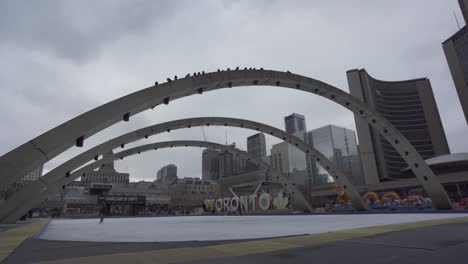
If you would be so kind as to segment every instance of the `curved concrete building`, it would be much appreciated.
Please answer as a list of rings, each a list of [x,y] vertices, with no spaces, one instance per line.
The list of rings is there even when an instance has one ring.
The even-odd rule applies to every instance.
[[[378,80],[370,76],[365,70],[351,70],[347,72],[350,93],[362,101],[371,108],[381,114],[397,128],[410,142],[421,155],[425,159],[449,153],[449,148],[432,90],[430,82],[427,78],[391,82]],[[359,117],[355,115],[360,151],[365,179],[367,184],[373,184],[383,181],[408,177],[400,171],[406,168],[406,163],[393,146],[383,137]]]
[[[465,25],[449,38],[442,43],[443,48],[446,58],[452,77],[464,114],[467,123],[468,125],[468,27]],[[466,24],[468,21],[468,0],[458,0]]]

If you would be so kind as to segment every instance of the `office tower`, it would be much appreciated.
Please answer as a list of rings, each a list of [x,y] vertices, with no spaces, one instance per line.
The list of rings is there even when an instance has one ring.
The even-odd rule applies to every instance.
[[[228,177],[242,173],[245,169],[246,165],[246,160],[243,158],[226,151],[222,151],[219,155],[219,170],[220,178]]]
[[[285,117],[284,116],[285,128],[286,132],[294,135],[302,140],[305,140],[306,126],[305,119],[304,115],[294,113],[290,115]]]
[[[289,174],[295,183],[299,185],[307,185],[307,166],[305,153],[294,146],[291,145],[286,142],[282,142],[272,146],[271,153],[271,158],[270,165],[274,168],[278,170],[283,173]]]
[[[459,5],[463,16],[465,21],[465,24],[468,20],[468,0],[458,0]]]
[[[362,174],[361,165],[359,158],[355,132],[345,128],[332,125],[328,125],[311,131],[307,133],[309,144],[314,146],[317,150],[327,157],[337,168],[351,177],[351,181],[356,185],[360,185],[364,184],[364,178]],[[313,183],[326,183],[327,179],[322,177]]]
[[[362,101],[370,108],[378,112],[396,127],[410,142],[421,155],[425,159],[449,153],[449,149],[429,79],[425,78],[411,80],[391,82],[377,80],[371,77],[364,69],[356,70],[347,71],[350,94]],[[408,166],[391,144],[359,116],[355,115],[356,126],[359,142],[359,151],[366,184],[373,184],[387,180],[398,179],[402,177],[401,170]]]
[[[294,180],[295,183],[301,185],[307,185],[308,181],[308,172],[309,172],[306,159],[306,154],[297,148],[285,142],[283,142],[272,146],[271,153],[271,158],[272,166],[277,166],[276,168],[285,173],[289,173]],[[292,134],[302,140],[306,141],[306,124],[304,115],[294,113],[284,118],[285,128],[285,132]],[[274,162],[277,165],[273,165]]]
[[[266,146],[265,135],[262,133],[257,133],[247,138],[247,152],[256,158],[260,160],[264,160],[263,159],[266,155]]]
[[[452,36],[442,43],[443,48],[446,58],[458,95],[464,114],[466,122],[468,123],[468,27],[465,25]],[[466,24],[468,17],[468,0],[459,0],[459,4]]]
[[[219,164],[220,160],[219,156],[221,153],[221,151],[212,149],[205,149],[202,153],[202,180],[206,181],[207,180],[211,180],[215,181],[219,179],[220,175],[220,170],[219,172],[220,167]]]
[[[262,133],[257,133],[247,138],[247,152],[260,161],[264,161],[266,158],[266,146],[265,135]],[[248,161],[247,160],[246,165],[245,172],[249,172],[254,171],[259,169],[259,167],[252,162]]]
[[[161,180],[165,178],[177,178],[177,166],[173,164],[169,164],[161,168],[157,173],[157,180]]]

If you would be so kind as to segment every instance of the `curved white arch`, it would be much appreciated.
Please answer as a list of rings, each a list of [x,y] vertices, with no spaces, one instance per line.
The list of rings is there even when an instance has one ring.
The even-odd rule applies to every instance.
[[[2,178],[0,188],[12,183],[42,164],[74,145],[82,145],[84,139],[120,121],[129,119],[133,115],[162,103],[167,104],[172,100],[191,95],[228,87],[257,85],[276,86],[301,90],[319,95],[345,107],[355,113],[378,131],[387,139],[410,166],[419,181],[437,209],[451,209],[452,205],[447,194],[434,174],[421,156],[405,137],[389,122],[381,115],[369,108],[363,103],[349,94],[337,88],[314,79],[291,73],[259,69],[261,70],[231,70],[208,73],[171,81],[158,85],[152,86],[105,104],[75,118],[43,134],[0,157],[0,174]]]
[[[133,131],[107,141],[80,154],[47,173],[40,178],[41,188],[49,189],[58,182],[67,177],[70,173],[86,163],[115,148],[124,146],[129,143],[161,133],[168,132],[172,130],[202,126],[220,126],[239,127],[260,131],[280,139],[284,140],[310,155],[345,189],[348,196],[357,210],[363,211],[368,210],[359,193],[346,174],[338,170],[326,157],[313,147],[296,137],[277,128],[262,123],[241,119],[221,117],[199,117],[197,118],[190,118],[171,121],[150,126]],[[33,192],[29,189],[21,190],[12,197],[8,199],[8,203],[4,206],[0,207],[0,219],[4,218],[14,208],[27,203],[22,197],[32,197]]]
[[[270,175],[273,181],[282,184],[285,189],[294,199],[298,204],[304,206],[310,213],[313,209],[312,208],[301,192],[283,174],[276,170],[271,168],[268,164],[255,158],[246,152],[240,150],[233,147],[211,142],[187,140],[158,142],[135,147],[127,150],[122,151],[113,155],[108,155],[104,158],[87,165],[70,174],[45,188],[42,181],[38,181],[26,186],[21,195],[15,195],[14,199],[10,200],[6,207],[2,212],[0,218],[0,222],[5,223],[13,223],[19,218],[32,208],[45,201],[49,192],[54,192],[58,191],[65,185],[86,173],[115,160],[142,153],[148,151],[166,148],[179,147],[203,147],[221,150],[230,152],[252,162],[264,170]],[[18,203],[19,200],[21,206],[11,206],[11,202]],[[29,199],[32,195],[35,199]]]

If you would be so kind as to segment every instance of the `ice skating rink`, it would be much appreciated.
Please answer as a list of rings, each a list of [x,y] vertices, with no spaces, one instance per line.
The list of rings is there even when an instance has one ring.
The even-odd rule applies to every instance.
[[[114,218],[105,219],[103,224],[98,224],[99,219],[82,219],[78,220],[58,219],[52,220],[42,232],[38,238],[49,240],[109,242],[158,242],[181,241],[206,241],[261,238],[322,233],[331,231],[354,228],[403,223],[426,220],[451,218],[468,216],[468,214],[454,214],[444,213],[440,214],[419,213],[417,214],[373,214],[317,215],[282,215],[248,216],[185,216],[141,218]]]

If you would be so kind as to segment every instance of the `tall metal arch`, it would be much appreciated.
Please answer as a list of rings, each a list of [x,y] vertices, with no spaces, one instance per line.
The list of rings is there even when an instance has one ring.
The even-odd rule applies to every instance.
[[[38,205],[46,199],[49,192],[55,192],[61,189],[65,185],[84,174],[110,162],[130,156],[153,150],[176,147],[204,147],[226,151],[239,156],[255,164],[265,171],[271,177],[272,181],[282,184],[286,192],[290,194],[296,202],[304,206],[308,211],[312,211],[313,209],[300,191],[280,172],[270,167],[270,165],[254,157],[246,152],[233,147],[211,142],[187,140],[171,141],[153,143],[139,146],[110,155],[106,155],[106,157],[83,167],[53,183],[48,185],[48,188],[44,188],[43,183],[37,181],[27,186],[19,195],[15,195],[7,206],[9,210],[2,211],[0,218],[0,222],[5,223],[13,223],[33,207]],[[17,205],[12,207],[12,202]],[[30,199],[32,195],[35,199]]]
[[[80,146],[86,138],[122,120],[127,120],[133,115],[161,104],[167,104],[172,100],[191,95],[228,87],[260,85],[285,87],[304,91],[319,95],[347,108],[359,116],[378,131],[398,152],[410,167],[428,195],[432,198],[434,207],[438,209],[451,209],[452,205],[447,194],[435,175],[422,157],[404,136],[403,134],[381,115],[369,108],[362,102],[349,94],[335,87],[317,80],[288,72],[284,72],[269,70],[253,70],[245,68],[244,70],[231,70],[200,74],[180,79],[175,79],[162,84],[158,84],[120,98],[96,108],[69,121],[43,134],[0,157],[0,174],[2,178],[0,188],[12,183],[31,171],[74,145]]]

